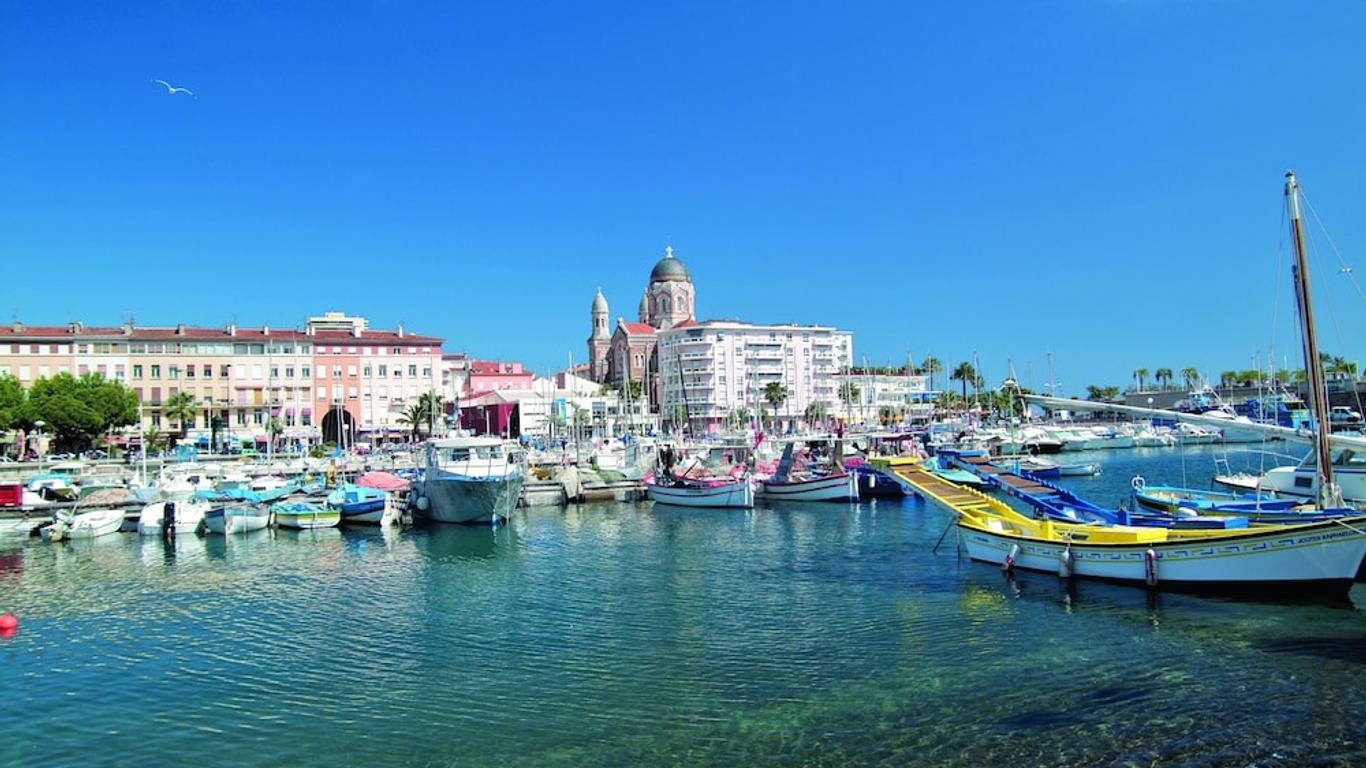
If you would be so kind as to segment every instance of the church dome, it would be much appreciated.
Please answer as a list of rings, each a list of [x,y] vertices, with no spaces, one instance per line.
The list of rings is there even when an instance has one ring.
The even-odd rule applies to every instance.
[[[690,282],[690,277],[686,268],[681,261],[673,257],[673,250],[670,245],[666,250],[666,255],[654,267],[650,276],[650,283],[670,281]]]
[[[599,287],[595,297],[592,303],[592,312],[596,314],[599,313],[605,314],[609,312],[607,302]]]

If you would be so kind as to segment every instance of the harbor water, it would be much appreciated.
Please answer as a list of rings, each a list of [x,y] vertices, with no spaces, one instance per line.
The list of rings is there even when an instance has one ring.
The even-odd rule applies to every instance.
[[[183,536],[172,546],[126,534],[85,542],[10,541],[0,545],[0,606],[21,618],[19,633],[0,643],[0,765],[583,766],[662,765],[1349,765],[1366,763],[1366,591],[1360,585],[1343,601],[1307,604],[1231,601],[1093,583],[1065,585],[1052,575],[1007,575],[958,556],[948,516],[913,499],[868,504],[763,506],[754,510],[700,510],[613,503],[518,510],[506,526],[260,532],[234,538]],[[1218,447],[1076,454],[1104,464],[1104,476],[1062,480],[1098,501],[1117,505],[1134,474],[1165,483],[1207,487]]]

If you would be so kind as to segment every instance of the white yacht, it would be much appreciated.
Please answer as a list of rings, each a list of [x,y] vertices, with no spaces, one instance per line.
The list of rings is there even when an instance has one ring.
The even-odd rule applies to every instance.
[[[491,522],[508,517],[518,501],[525,474],[520,446],[495,437],[462,436],[429,440],[426,444],[424,475],[414,492],[416,515],[421,518],[442,523],[472,523]]]

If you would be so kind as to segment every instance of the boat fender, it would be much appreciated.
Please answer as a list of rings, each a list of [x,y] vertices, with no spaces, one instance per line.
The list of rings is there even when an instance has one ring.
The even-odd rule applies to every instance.
[[[1074,557],[1069,541],[1068,545],[1061,555],[1059,562],[1059,576],[1065,579],[1069,578],[1073,575]]]
[[[1133,489],[1137,491],[1143,490],[1145,486],[1145,480],[1142,475],[1137,475],[1132,478],[1131,483]]]
[[[424,496],[419,496],[416,501],[415,505],[419,511],[426,512],[430,505],[428,497]]]
[[[877,478],[876,474],[870,473],[867,476],[867,483],[870,490],[876,486]]]
[[[1020,551],[1020,547],[1018,543],[1013,544],[1002,564],[1002,570],[1007,572],[1011,570]]]
[[[1145,551],[1145,581],[1148,586],[1156,586],[1158,581],[1157,572],[1157,555],[1154,549],[1150,548]]]
[[[11,611],[5,611],[0,617],[0,639],[8,639],[14,635],[17,631],[19,623],[17,618]]]

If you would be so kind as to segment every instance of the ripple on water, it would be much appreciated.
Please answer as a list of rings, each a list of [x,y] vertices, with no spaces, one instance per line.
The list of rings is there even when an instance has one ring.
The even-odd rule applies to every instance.
[[[958,559],[951,536],[938,554],[930,552],[947,519],[915,502],[875,506],[783,507],[713,513],[613,504],[518,512],[510,526],[392,532],[337,530],[302,535],[265,532],[227,539],[183,537],[169,550],[160,540],[120,536],[76,546],[27,543],[6,553],[0,572],[0,597],[25,619],[22,633],[0,647],[0,686],[20,694],[0,701],[0,763],[74,765],[134,754],[142,764],[270,764],[591,765],[839,764],[862,765],[1268,763],[1276,753],[1292,761],[1360,761],[1366,674],[1360,662],[1361,613],[1340,608],[1248,605],[1090,584],[1063,586],[1053,577],[1015,577]]]

